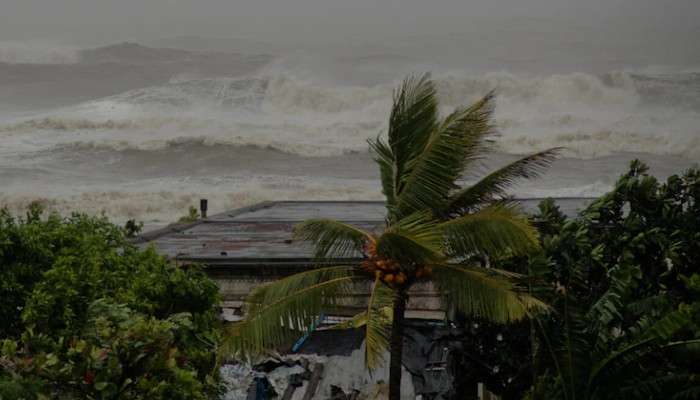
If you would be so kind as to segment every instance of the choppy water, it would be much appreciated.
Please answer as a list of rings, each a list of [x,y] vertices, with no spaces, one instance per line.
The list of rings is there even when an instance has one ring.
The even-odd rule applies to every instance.
[[[366,140],[385,129],[392,91],[411,62],[394,55],[363,57],[327,57],[320,68],[343,71],[349,79],[333,79],[284,60],[284,56],[198,52],[124,45],[85,51],[66,49],[33,50],[27,57],[17,45],[0,53],[0,154],[0,202],[18,211],[31,200],[42,199],[59,211],[77,209],[105,213],[118,220],[137,218],[156,225],[180,216],[201,197],[207,197],[215,211],[272,199],[381,199],[376,173],[368,154]],[[647,160],[661,177],[678,172],[700,159],[700,71],[689,68],[637,68],[598,73],[568,72],[545,74],[434,68],[444,111],[475,100],[493,88],[497,90],[498,154],[486,162],[493,167],[522,154],[556,146],[566,147],[564,154],[544,179],[514,188],[520,196],[573,196],[602,194],[635,156]]]

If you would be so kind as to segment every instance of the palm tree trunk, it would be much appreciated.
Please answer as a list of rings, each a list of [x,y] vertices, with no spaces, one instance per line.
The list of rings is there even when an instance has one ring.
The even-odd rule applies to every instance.
[[[393,307],[393,318],[390,343],[389,400],[401,400],[401,395],[402,356],[403,354],[403,327],[407,298],[405,291],[401,290],[398,294]]]

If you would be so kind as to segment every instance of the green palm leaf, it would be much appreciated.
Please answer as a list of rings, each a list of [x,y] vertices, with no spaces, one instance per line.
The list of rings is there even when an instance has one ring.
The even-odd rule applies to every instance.
[[[443,242],[442,233],[439,228],[439,221],[434,218],[432,212],[426,210],[414,213],[405,217],[388,227],[387,231],[398,233],[413,238],[413,240],[422,244],[426,247],[440,251]]]
[[[387,232],[380,236],[377,241],[377,253],[383,257],[392,259],[409,265],[415,263],[425,264],[439,261],[443,259],[442,255],[416,241],[412,238],[399,233]]]
[[[384,360],[384,354],[388,348],[391,329],[393,307],[395,295],[393,291],[377,279],[373,284],[371,296],[370,296],[366,313],[367,317],[366,325],[365,346],[365,360],[367,365],[370,370],[380,366]]]
[[[447,203],[449,192],[456,188],[455,181],[462,176],[466,165],[480,156],[485,148],[485,138],[494,132],[491,120],[493,109],[493,95],[489,94],[480,101],[469,107],[456,110],[439,125],[429,133],[428,139],[422,151],[410,160],[402,170],[396,185],[396,217],[400,218],[422,210],[444,210]]]
[[[364,246],[372,237],[369,233],[350,225],[338,221],[327,219],[311,219],[295,226],[293,234],[293,239],[304,241],[309,241],[314,243],[314,256],[318,259],[323,259],[331,257],[336,258],[343,258],[356,257],[360,256]]]
[[[371,370],[379,366],[384,360],[384,354],[388,348],[389,338],[391,331],[391,326],[393,315],[393,306],[395,295],[391,289],[382,283],[379,279],[376,279],[371,289],[371,293],[366,310],[356,315],[347,321],[334,325],[331,329],[350,329],[365,328],[365,359],[367,367]]]
[[[539,300],[518,289],[512,282],[499,274],[495,274],[484,268],[445,264],[433,265],[434,280],[448,303],[452,305],[459,311],[471,316],[482,318],[495,322],[502,323],[517,321],[533,313],[549,310],[547,306]]]
[[[377,253],[385,257],[413,263],[421,259],[423,263],[439,262],[444,258],[441,252],[444,240],[437,221],[432,218],[432,213],[425,211],[412,214],[398,221],[393,225],[388,227],[385,232],[377,240]]]
[[[375,162],[379,165],[380,177],[382,188],[382,192],[386,198],[386,205],[391,214],[394,212],[396,192],[396,179],[394,154],[388,144],[386,144],[379,136],[374,140],[368,140],[368,143],[373,154]]]
[[[252,291],[247,300],[246,316],[244,320],[231,326],[223,351],[225,355],[242,354],[240,355],[255,354],[280,345],[298,336],[311,325],[322,312],[332,310],[348,293],[353,283],[367,278],[357,274],[357,268],[352,266],[336,266],[309,270],[258,287]]]
[[[394,94],[393,105],[389,119],[388,142],[392,152],[396,169],[396,176],[401,176],[405,164],[422,152],[428,140],[428,136],[437,123],[438,113],[435,84],[430,80],[430,74],[425,74],[419,77],[412,76],[405,79],[400,87]],[[393,180],[398,183],[398,178]]]
[[[554,148],[527,156],[495,171],[483,178],[475,184],[464,188],[451,195],[447,209],[449,213],[456,213],[468,211],[479,205],[499,200],[506,195],[506,190],[510,187],[517,181],[521,179],[530,179],[538,177],[556,158],[561,148]]]
[[[510,251],[516,254],[525,254],[538,248],[539,244],[537,231],[522,214],[518,212],[515,206],[507,204],[496,204],[485,208],[475,213],[466,215],[441,224],[441,228],[444,232],[448,255],[455,257],[468,257],[475,254],[501,255]]]

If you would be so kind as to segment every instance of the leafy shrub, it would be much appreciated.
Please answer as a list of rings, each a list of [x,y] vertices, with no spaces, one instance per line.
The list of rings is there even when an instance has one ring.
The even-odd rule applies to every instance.
[[[33,207],[24,219],[15,219],[5,211],[0,211],[0,294],[8,300],[0,305],[4,322],[0,327],[0,338],[6,338],[0,368],[0,398],[28,398],[40,394],[55,398],[82,398],[91,392],[97,398],[199,398],[218,394],[218,363],[216,352],[220,337],[217,305],[219,301],[218,288],[199,268],[177,268],[151,249],[141,250],[128,242],[126,230],[109,223],[106,219],[77,214],[65,219],[55,215],[44,216],[39,208]],[[85,376],[96,375],[85,382]]]
[[[179,217],[178,223],[190,223],[195,222],[201,217],[198,210],[194,206],[190,206],[188,209],[188,213],[180,218]]]
[[[645,165],[635,160],[611,192],[594,201],[575,218],[566,218],[551,200],[543,202],[533,220],[540,232],[543,250],[539,255],[502,261],[499,266],[530,276],[523,284],[553,307],[553,312],[525,324],[504,327],[466,321],[464,325],[480,327],[466,329],[469,349],[483,349],[466,357],[454,368],[465,372],[465,380],[488,383],[490,389],[508,399],[521,399],[528,390],[530,399],[698,398],[700,345],[700,263],[700,170],[692,169],[679,176],[672,176],[663,184],[649,174]],[[495,350],[491,339],[500,334],[502,339]]]
[[[162,320],[135,312],[127,307],[98,299],[89,307],[88,322],[77,336],[67,340],[62,338],[55,340],[29,331],[23,338],[23,348],[18,348],[16,342],[8,340],[3,343],[3,357],[15,376],[26,382],[34,382],[34,387],[28,392],[53,398],[148,399],[204,399],[204,384],[198,379],[196,371],[188,367],[188,360],[178,347],[176,336],[179,331],[191,329],[190,314],[176,314]]]

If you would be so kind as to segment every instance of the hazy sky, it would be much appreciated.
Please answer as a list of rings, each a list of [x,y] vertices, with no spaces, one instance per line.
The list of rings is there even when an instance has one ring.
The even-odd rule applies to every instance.
[[[118,40],[143,40],[182,35],[195,35],[224,37],[257,36],[267,39],[296,37],[337,39],[345,37],[369,37],[374,35],[390,37],[410,34],[421,35],[467,30],[472,20],[524,18],[539,18],[590,27],[602,26],[623,31],[675,32],[680,35],[698,31],[700,16],[700,1],[696,0],[0,0],[0,40],[51,39],[81,42],[106,42]]]

